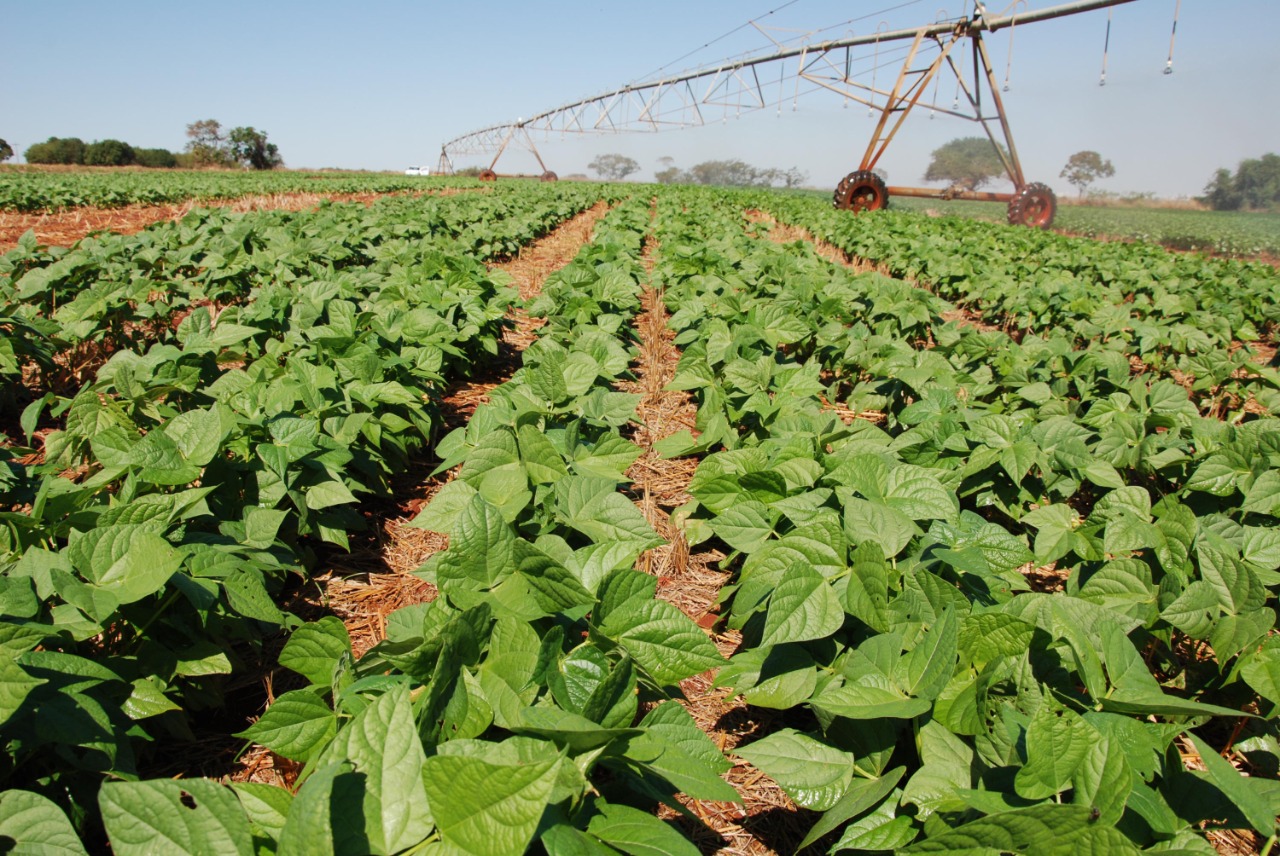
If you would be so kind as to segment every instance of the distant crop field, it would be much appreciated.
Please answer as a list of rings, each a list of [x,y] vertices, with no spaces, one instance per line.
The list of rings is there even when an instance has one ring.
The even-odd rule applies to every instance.
[[[138,204],[155,205],[284,193],[341,193],[390,192],[427,187],[432,178],[380,173],[338,173],[279,171],[255,172],[164,170],[38,170],[8,168],[0,170],[0,211],[29,212],[49,212],[85,207],[115,208]]]
[[[1172,249],[1201,251],[1230,256],[1244,257],[1280,255],[1280,214],[1247,212],[1228,212],[1149,208],[1119,208],[1060,205],[1052,227],[1056,230],[1088,237],[1137,240],[1158,244]],[[1002,203],[909,199],[893,198],[892,207],[918,211],[932,209],[947,215],[1006,222],[1006,206]]]

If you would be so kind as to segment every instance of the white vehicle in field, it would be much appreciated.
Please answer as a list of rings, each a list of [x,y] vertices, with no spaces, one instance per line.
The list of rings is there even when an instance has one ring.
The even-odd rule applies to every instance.
[[[430,175],[430,171],[429,167],[423,166],[411,166],[406,168],[404,172],[405,175],[415,175],[428,176]]]

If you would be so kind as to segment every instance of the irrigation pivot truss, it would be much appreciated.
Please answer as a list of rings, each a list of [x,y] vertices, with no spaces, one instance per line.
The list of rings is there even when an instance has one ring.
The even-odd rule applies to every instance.
[[[1135,0],[1077,0],[1042,9],[990,16],[981,0],[976,0],[972,17],[936,21],[920,27],[876,32],[773,50],[674,75],[632,84],[560,106],[511,123],[498,124],[456,137],[441,146],[440,171],[452,171],[453,159],[459,155],[494,154],[481,179],[495,180],[498,159],[512,146],[530,151],[542,166],[544,180],[555,180],[536,149],[535,136],[658,131],[701,126],[752,111],[782,106],[813,91],[826,90],[881,114],[858,168],[844,178],[834,192],[834,205],[857,212],[882,208],[893,195],[1008,201],[1010,222],[1047,229],[1056,211],[1056,198],[1046,185],[1026,181],[982,34],[1128,3]],[[917,107],[977,123],[992,143],[1014,188],[1014,193],[985,193],[959,187],[944,189],[886,186],[874,169],[909,114]],[[955,78],[955,96],[950,104],[938,103],[940,77],[947,71]],[[878,85],[880,67],[899,65],[895,78]]]

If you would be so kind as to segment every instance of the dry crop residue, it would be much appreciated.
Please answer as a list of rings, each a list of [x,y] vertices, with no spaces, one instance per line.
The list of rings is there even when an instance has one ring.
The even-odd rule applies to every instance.
[[[651,237],[646,243],[644,263],[652,281],[642,294],[642,311],[634,323],[641,342],[634,366],[636,381],[618,385],[621,390],[642,395],[637,411],[638,426],[631,438],[644,452],[629,471],[642,513],[666,543],[642,554],[635,567],[658,577],[657,596],[674,605],[708,631],[721,654],[727,657],[735,652],[742,638],[736,631],[714,632],[719,592],[730,576],[716,567],[725,557],[719,551],[690,548],[670,512],[689,500],[688,486],[697,465],[695,458],[663,460],[654,449],[655,443],[685,429],[695,434],[696,408],[687,392],[665,389],[674,377],[679,358],[662,293],[652,285],[653,260],[658,248]],[[776,783],[742,759],[733,759],[735,766],[724,776],[744,800],[741,804],[678,797],[702,823],[696,823],[664,807],[659,816],[677,823],[704,854],[768,854],[793,852],[810,824]],[[774,729],[775,712],[750,707],[726,689],[712,689],[715,673],[711,671],[681,681],[683,705],[721,751],[728,753],[746,740],[761,737]]]

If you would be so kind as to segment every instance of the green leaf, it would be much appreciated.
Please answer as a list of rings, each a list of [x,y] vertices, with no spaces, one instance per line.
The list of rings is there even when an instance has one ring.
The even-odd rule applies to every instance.
[[[437,755],[426,760],[423,770],[423,780],[438,830],[446,843],[472,854],[508,854],[524,852],[531,841],[551,795],[562,762],[560,758],[517,766],[495,765],[473,757]]]
[[[783,729],[735,750],[735,753],[775,780],[796,803],[806,808],[821,811],[829,810],[837,804],[851,783],[854,765],[853,756],[792,729]]]
[[[122,605],[135,602],[162,590],[169,579],[181,566],[182,556],[168,541],[138,525],[110,525],[89,530],[70,544],[69,551],[73,563],[102,590],[111,593]]]
[[[1126,856],[1139,853],[1136,846],[1125,836],[1114,828],[1097,822],[1091,815],[1091,810],[1084,806],[1045,804],[993,814],[929,837],[902,850],[905,854],[924,853],[979,854],[1017,854],[1021,856],[1081,856],[1087,854]]]
[[[900,766],[886,773],[881,778],[867,779],[855,779],[840,800],[817,821],[797,847],[797,852],[804,849],[836,829],[847,820],[862,814],[883,801],[894,789],[906,771],[905,767]]]
[[[675,701],[666,701],[650,711],[639,724],[646,733],[631,740],[630,747],[637,757],[652,757],[654,748],[659,754],[644,763],[682,792],[696,799],[741,803],[741,796],[719,776],[733,766],[720,752],[707,734],[701,730],[686,709]]]
[[[910,698],[896,688],[860,683],[852,683],[837,687],[829,686],[811,699],[811,703],[814,707],[834,715],[856,720],[869,720],[885,718],[898,719],[909,719],[929,711],[933,705],[930,699]]]
[[[144,719],[174,710],[178,710],[182,708],[164,695],[163,686],[157,677],[135,679],[132,683],[132,692],[123,706],[124,713],[134,720]]]
[[[245,532],[244,545],[256,549],[269,549],[275,541],[280,526],[288,516],[286,512],[278,510],[253,506],[245,509],[244,516],[244,528]]]
[[[1015,788],[1018,794],[1027,799],[1037,800],[1053,796],[1070,786],[1072,778],[1088,754],[1091,746],[1098,741],[1099,735],[1075,712],[1065,709],[1054,709],[1047,700],[1038,709],[1026,731],[1026,764],[1018,770],[1015,780]]]
[[[230,785],[235,792],[256,834],[264,834],[277,842],[283,831],[293,799],[293,794],[282,787],[254,782],[234,782]]]
[[[900,553],[920,530],[908,515],[895,509],[851,496],[844,504],[844,525],[846,534],[852,544],[859,544],[869,541],[880,545],[886,558],[893,557]]]
[[[614,488],[614,483],[607,480],[590,477],[577,476],[559,480],[556,487],[559,510],[565,523],[598,543],[615,542],[630,543],[643,550],[663,543],[636,506]]]
[[[962,619],[958,640],[960,650],[976,665],[980,666],[1005,657],[1021,654],[1029,650],[1035,629],[1031,624],[1008,614],[995,612],[969,614]]]
[[[630,608],[609,613],[600,630],[627,650],[636,663],[661,684],[674,683],[724,663],[724,659],[706,633],[686,615],[665,600],[636,601]]]
[[[628,608],[610,611],[599,629],[628,651],[634,660],[662,685],[671,684],[714,667],[722,665],[724,661],[714,644],[696,624],[671,604],[657,599],[629,601]]]
[[[845,614],[839,599],[832,587],[822,575],[806,564],[796,563],[785,575],[771,596],[760,646],[767,646],[825,638],[836,632],[843,625]]]
[[[711,521],[711,527],[717,536],[733,549],[749,553],[760,550],[767,542],[772,534],[777,514],[769,510],[765,504],[756,500],[747,500],[734,504]]]
[[[313,692],[306,690],[295,690],[279,696],[258,721],[237,736],[260,743],[283,757],[297,761],[307,761],[318,751],[326,746],[337,731],[337,718],[327,703]]]
[[[57,804],[38,794],[22,790],[10,789],[0,793],[0,841],[6,841],[6,852],[20,856],[24,854],[40,854],[44,856],[83,856],[86,852],[69,820]]]
[[[886,800],[874,811],[847,825],[831,852],[838,852],[846,850],[869,851],[890,851],[907,844],[915,838],[917,833],[912,818],[906,815],[896,816],[896,800]]]
[[[948,607],[926,632],[904,658],[905,678],[903,689],[913,696],[928,699],[935,699],[949,681],[954,673],[957,658],[959,623],[952,608]]]
[[[442,487],[422,510],[408,525],[412,527],[451,535],[455,530],[458,518],[477,494],[477,490],[468,483],[460,479],[455,479]]]
[[[350,767],[339,763],[333,763],[317,769],[306,780],[293,798],[279,840],[278,856],[334,856],[334,828],[340,826],[345,829],[348,823],[359,823],[356,806],[338,806],[340,812],[337,817],[333,817],[335,781],[341,776],[349,774]]]
[[[600,814],[592,818],[587,828],[588,833],[630,856],[697,856],[699,850],[678,831],[652,814],[628,806],[597,802]]]
[[[351,642],[345,627],[340,619],[334,616],[325,616],[317,621],[302,625],[292,635],[279,656],[279,664],[300,674],[313,684],[328,687],[333,677],[335,667],[342,657],[351,653]]]
[[[354,504],[359,501],[342,482],[334,480],[328,480],[312,486],[306,491],[305,500],[306,506],[310,509],[319,510],[339,505]]]
[[[1249,686],[1274,705],[1280,705],[1280,646],[1274,644],[1264,647],[1248,658],[1239,672]]]
[[[533,481],[546,484],[553,483],[569,474],[563,459],[552,444],[543,433],[531,425],[521,425],[518,430],[518,437],[521,458],[530,477]]]
[[[1113,739],[1095,733],[1096,737],[1072,777],[1072,802],[1099,810],[1099,822],[1113,826],[1121,819],[1129,795],[1132,789],[1135,775],[1126,758],[1124,750]]]
[[[516,543],[515,533],[498,508],[479,495],[472,497],[457,519],[448,550],[438,556],[436,568],[438,584],[441,589],[455,599],[460,593],[491,590],[516,571],[515,549]]]
[[[1266,837],[1276,832],[1277,818],[1274,809],[1260,790],[1254,787],[1254,781],[1244,776],[1219,754],[1191,732],[1186,732],[1201,757],[1210,780],[1242,813],[1255,830]]]
[[[423,783],[425,755],[415,722],[407,685],[400,684],[379,697],[343,726],[321,757],[319,763],[346,761],[353,766],[356,774],[350,787],[342,777],[335,784],[335,798],[349,805],[358,801],[363,810],[364,822],[361,829],[335,829],[346,849],[358,848],[360,852],[395,853],[419,843],[432,829],[432,812]]]
[[[46,679],[32,677],[20,666],[9,657],[0,657],[0,723],[5,723],[12,719],[21,707],[27,696],[36,688],[47,682]]]
[[[959,514],[958,500],[954,492],[944,487],[935,474],[925,469],[909,466],[897,466],[889,472],[885,496],[888,506],[915,520],[940,519],[949,520]]]
[[[200,855],[213,853],[251,856],[254,852],[248,819],[231,790],[208,780],[186,779],[181,781],[107,782],[99,791],[99,805],[113,852],[121,855],[165,853]]]

